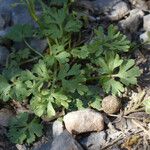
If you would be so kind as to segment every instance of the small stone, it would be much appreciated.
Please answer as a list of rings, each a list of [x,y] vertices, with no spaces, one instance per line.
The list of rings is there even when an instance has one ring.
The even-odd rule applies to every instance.
[[[104,112],[110,114],[116,113],[120,110],[121,106],[121,102],[120,101],[117,97],[113,96],[110,95],[110,96],[105,97],[102,102],[102,107]]]
[[[145,16],[144,15],[143,22],[143,27],[145,31],[150,31],[150,14]]]
[[[145,32],[140,35],[140,39],[141,43],[149,42],[148,41],[149,39],[148,32]]]
[[[83,150],[83,149],[80,144],[76,141],[68,131],[64,131],[64,132],[60,134],[60,135],[55,138],[51,146],[52,147],[47,150]],[[45,150],[44,148],[43,150]]]
[[[137,8],[141,10],[148,10],[148,6],[146,0],[129,0],[129,1],[132,5],[132,7]]]
[[[64,121],[66,129],[71,133],[76,134],[84,133],[94,131],[99,131],[103,130],[104,126],[104,120],[102,114],[91,109],[83,109],[85,110],[80,110],[71,112],[64,116]]]
[[[91,1],[87,0],[80,0],[82,1],[78,1],[78,5],[83,8],[90,10],[95,14],[100,15],[105,18],[105,17],[108,18],[113,21],[118,20],[124,17],[130,9],[129,8],[128,4],[122,0],[95,0]]]
[[[117,3],[112,7],[112,9],[108,15],[107,16],[110,20],[115,21],[116,21],[122,18],[126,15],[129,10],[128,4],[123,1],[121,1]]]
[[[26,149],[25,145],[16,144],[16,146],[17,150],[27,150],[27,147]]]
[[[130,11],[130,14],[126,19],[122,20],[118,23],[121,28],[124,32],[128,34],[129,32],[129,34],[134,33],[137,31],[142,21],[142,18],[144,15],[143,11],[138,9],[134,9]]]
[[[106,133],[104,131],[100,131],[102,132],[92,133],[88,136],[84,137],[81,138],[79,142],[80,142],[80,143],[83,147],[84,148],[87,150],[100,150],[100,149],[104,144],[106,141]]]
[[[0,125],[3,126],[7,127],[8,125],[9,119],[13,117],[14,115],[11,110],[4,108],[0,110]]]
[[[63,122],[58,120],[54,121],[52,128],[53,134],[53,138],[54,138],[60,135],[64,130]]]
[[[143,43],[143,48],[149,50],[150,50],[150,43],[145,43],[149,41],[150,37],[148,36],[148,32],[145,32],[141,34],[139,38],[140,38],[141,43]]]
[[[9,53],[8,49],[6,47],[0,46],[0,65],[5,65],[6,61],[8,57]]]
[[[48,46],[47,41],[46,39],[32,39],[31,42],[31,47],[32,47],[36,50],[41,53],[43,53],[43,52],[46,48]]]
[[[64,132],[59,135],[59,136],[55,138],[52,144],[51,149],[52,150],[83,150],[83,149],[80,144],[76,141],[68,131],[64,131]]]

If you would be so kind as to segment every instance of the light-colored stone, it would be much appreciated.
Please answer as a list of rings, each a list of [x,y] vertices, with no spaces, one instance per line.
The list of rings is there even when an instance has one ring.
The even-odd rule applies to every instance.
[[[145,32],[140,35],[140,39],[141,43],[144,43],[148,41],[149,39],[148,32]]]
[[[104,126],[104,122],[102,114],[91,109],[83,109],[85,110],[80,110],[71,112],[64,116],[64,121],[66,129],[71,133],[76,134],[78,134],[88,132],[95,131],[99,131],[103,130]]]
[[[17,150],[27,150],[26,146],[24,145],[16,144],[16,146]]]
[[[110,10],[110,14],[109,12],[107,16],[110,20],[114,21],[118,20],[122,18],[126,15],[129,10],[128,4],[123,1],[119,1],[121,2],[117,3],[113,6],[111,12]]]
[[[144,15],[143,22],[143,27],[145,31],[150,31],[150,14],[145,16]]]
[[[77,2],[80,4],[78,5],[93,12],[96,14],[101,15],[102,13],[102,17],[105,17],[110,19],[111,20],[118,20],[124,17],[130,9],[129,10],[129,6],[125,1],[121,0],[96,0],[92,1],[88,0],[81,0]]]
[[[132,7],[137,8],[143,10],[148,10],[148,5],[146,1],[147,0],[129,0],[129,1],[132,5]]]
[[[105,97],[102,102],[102,108],[105,113],[111,114],[115,113],[119,111],[121,107],[121,103],[119,99],[117,97],[110,95],[106,97]]]
[[[140,38],[141,43],[143,43],[143,47],[148,50],[150,50],[150,37],[148,35],[148,31],[143,33],[142,33],[139,38]]]
[[[84,137],[82,137],[79,141],[83,147],[87,150],[100,150],[100,149],[104,144],[106,141],[106,133],[103,131],[100,132],[92,133],[88,136]]]
[[[8,126],[9,119],[13,117],[15,115],[12,113],[13,112],[8,109],[3,108],[3,109],[0,110],[0,125],[3,126]]]
[[[54,121],[52,128],[53,134],[53,138],[54,138],[60,135],[64,130],[63,122],[58,120]]]
[[[0,46],[0,65],[5,65],[6,61],[7,57],[8,59],[9,52],[7,48],[2,46]]]
[[[128,34],[128,33],[130,34],[134,33],[138,30],[140,23],[141,25],[142,19],[142,18],[144,15],[143,11],[138,9],[134,9],[130,11],[130,15],[125,19],[120,21],[118,24],[120,26],[123,31],[124,32]]]

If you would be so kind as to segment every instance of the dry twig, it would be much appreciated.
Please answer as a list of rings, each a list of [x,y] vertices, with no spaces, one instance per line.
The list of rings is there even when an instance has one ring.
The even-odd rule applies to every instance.
[[[144,109],[139,107],[141,107],[143,103],[143,99],[144,99],[146,93],[144,89],[143,91],[137,94],[136,98],[133,98],[128,104],[125,108],[124,111],[124,116],[126,116],[130,114],[131,113],[143,110]]]

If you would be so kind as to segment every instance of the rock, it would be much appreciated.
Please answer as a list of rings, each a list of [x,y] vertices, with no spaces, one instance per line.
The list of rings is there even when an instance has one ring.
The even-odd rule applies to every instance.
[[[106,133],[104,131],[100,131],[102,132],[93,133],[92,132],[89,136],[81,138],[79,142],[80,142],[80,143],[83,147],[84,148],[87,150],[100,150],[102,146],[103,146],[106,141]]]
[[[26,149],[25,145],[16,144],[16,146],[17,150],[27,150],[27,147]]]
[[[6,61],[7,57],[8,59],[9,52],[7,48],[6,47],[0,46],[0,65],[3,65],[1,66],[5,65]]]
[[[53,134],[53,138],[54,138],[58,136],[64,131],[64,127],[62,121],[57,120],[55,121],[54,122],[52,128]]]
[[[3,29],[7,27],[11,24],[11,12],[6,9],[6,10],[4,9],[4,10],[0,10],[0,17],[2,22],[0,22],[0,23],[2,23],[0,26],[1,28],[3,28]],[[3,22],[3,23],[2,22]]]
[[[127,3],[121,0],[100,0],[90,1],[82,0],[79,2],[79,6],[80,4],[81,6],[86,8],[87,9],[92,10],[95,14],[99,14],[99,15],[101,14],[106,16],[104,17],[110,18],[108,19],[115,21],[113,20],[118,20],[124,17],[129,10],[129,7]]]
[[[147,0],[129,0],[129,1],[135,9],[136,8],[137,8],[141,10],[148,10],[148,5],[146,1]]]
[[[53,139],[53,123],[51,122],[46,125],[45,126],[45,131],[46,135],[45,135],[49,142],[52,143]]]
[[[80,144],[76,141],[68,131],[64,131],[64,132],[60,134],[60,135],[56,137],[52,143],[53,144],[49,143],[43,144],[40,148],[34,149],[37,150],[83,150],[83,149]]]
[[[5,35],[9,32],[10,28],[11,27],[8,27],[2,30],[0,30],[0,37],[2,37],[7,36]]]
[[[45,136],[42,137],[38,142],[34,143],[32,149],[35,150],[50,150],[51,145],[54,139],[60,135],[62,132],[63,134],[64,129],[62,121],[57,120],[53,122],[49,122],[49,123],[44,125],[45,127],[45,134],[46,132]]]
[[[68,131],[65,131],[62,133],[54,139],[53,144],[52,142],[51,150],[83,150],[83,149],[80,144],[76,141]]]
[[[148,10],[150,10],[150,1],[147,1]]]
[[[144,43],[148,41],[149,39],[148,32],[145,32],[140,35],[140,39],[141,43]]]
[[[14,1],[10,0],[0,0],[0,15],[2,16],[5,21],[5,27],[9,26],[12,22],[12,8],[13,10],[12,4],[20,1],[18,0],[12,0]]]
[[[3,109],[0,110],[0,125],[3,126],[7,127],[8,125],[9,119],[13,117],[11,116],[15,116],[14,115],[11,110],[3,108]]]
[[[31,47],[32,47],[36,50],[41,53],[43,53],[43,52],[46,48],[48,46],[47,41],[46,39],[32,39],[31,42]]]
[[[10,141],[5,134],[4,136],[2,132],[7,129],[3,128],[1,132],[1,125],[0,127],[0,150],[19,150],[17,149],[15,144],[11,144],[13,143],[11,142]],[[8,130],[6,133],[7,135]],[[1,135],[1,133],[2,133],[2,134]]]
[[[48,44],[46,39],[38,39],[32,38],[34,39],[29,40],[31,39],[27,40],[27,41],[31,47],[41,53],[43,53],[46,48],[47,48]],[[14,42],[13,47],[18,50],[26,48],[28,46],[23,42]]]
[[[34,146],[32,149],[33,150],[51,150],[51,144],[52,143],[48,142],[43,144],[42,145],[35,148]]]
[[[11,21],[11,15],[10,11],[3,9],[5,10],[1,9],[1,6],[0,7],[0,37],[1,37],[5,36],[8,31],[9,26]],[[1,4],[1,0],[0,3]]]
[[[3,29],[5,24],[5,20],[3,19],[1,15],[0,16],[0,30],[2,30]]]
[[[143,22],[143,27],[145,31],[150,31],[150,14],[145,16],[144,15]]]
[[[145,42],[149,42],[150,38],[148,35],[148,31],[143,33],[142,33],[139,38],[140,38],[141,43],[143,43],[143,47],[148,50],[150,50],[150,43],[147,43]],[[144,43],[145,43],[145,44],[144,45]]]
[[[110,95],[110,96],[105,97],[102,102],[102,107],[104,112],[110,114],[111,114],[115,113],[119,111],[121,107],[121,103],[119,99],[116,97]]]
[[[12,0],[14,1],[10,0],[0,0],[0,10],[7,10],[5,9],[10,10],[12,9],[12,5],[16,3],[19,3],[21,1],[17,0]]]
[[[7,14],[11,14],[11,23],[15,25],[16,24],[27,24],[25,23],[30,24],[28,23],[35,25],[35,24],[28,11],[27,7],[25,5],[21,5],[21,3],[19,6],[20,0],[1,0],[0,3],[0,12],[6,11],[10,13]],[[19,5],[13,6],[16,3]]]
[[[120,146],[115,145],[111,147],[111,150],[122,150],[118,147]]]
[[[142,18],[144,15],[143,11],[138,9],[134,9],[130,11],[130,15],[125,19],[120,21],[118,24],[121,28],[126,34],[130,34],[135,33],[138,29],[142,21]]]
[[[17,5],[17,6],[12,8],[12,21],[13,25],[20,24],[30,24],[34,25],[35,24],[33,20],[28,11],[27,7],[24,5]]]
[[[99,131],[103,130],[104,126],[104,123],[103,116],[99,113],[91,109],[83,109],[85,110],[80,110],[71,112],[64,116],[64,121],[66,129],[71,133],[76,134],[78,134],[88,132],[95,131]]]
[[[110,20],[115,21],[116,21],[122,18],[126,15],[129,10],[129,8],[127,4],[128,3],[123,2],[125,1],[121,1],[117,3],[111,8],[110,14],[109,12],[108,15],[106,15]]]

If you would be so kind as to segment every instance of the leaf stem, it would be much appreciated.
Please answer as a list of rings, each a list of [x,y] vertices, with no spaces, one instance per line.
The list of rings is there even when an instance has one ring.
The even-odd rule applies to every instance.
[[[51,88],[51,92],[53,92],[55,83],[56,82],[57,70],[57,62],[55,62],[54,67],[54,72],[52,84]]]
[[[26,0],[27,6],[30,14],[33,19],[39,26],[42,31],[44,29],[43,25],[40,21],[37,15],[36,14],[36,13],[33,2],[32,2],[28,0]],[[51,50],[51,48],[50,41],[48,37],[46,37],[48,42],[49,49]]]
[[[41,29],[43,29],[43,25],[42,24],[39,20],[38,16],[37,16],[35,11],[34,2],[29,0],[26,0],[27,5],[29,12],[31,16],[37,24],[38,24]]]
[[[29,59],[20,63],[20,65],[26,64],[27,63],[32,62],[39,59],[39,57],[35,57],[30,59]]]
[[[24,43],[26,44],[28,48],[38,55],[43,58],[44,56],[36,50],[30,46],[26,40],[24,38]]]
[[[47,41],[49,48],[49,54],[52,55],[52,49],[50,41],[50,40],[47,36]]]

